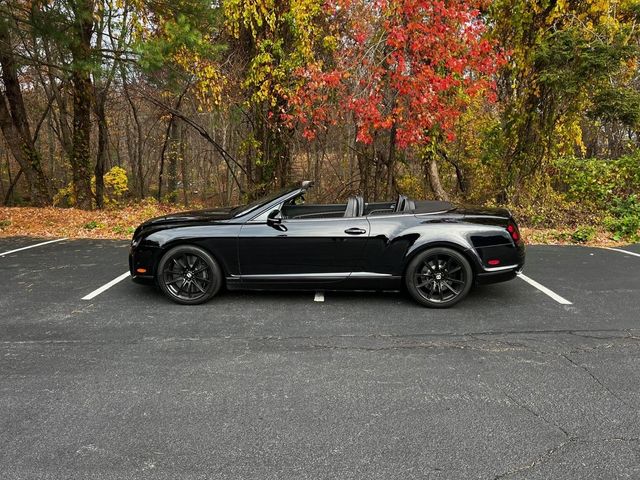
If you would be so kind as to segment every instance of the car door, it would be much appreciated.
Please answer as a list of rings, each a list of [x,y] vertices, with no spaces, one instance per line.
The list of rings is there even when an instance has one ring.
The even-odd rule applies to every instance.
[[[352,271],[360,269],[369,234],[369,224],[366,218],[351,217],[346,218],[298,219],[283,219],[278,225],[270,225],[265,222],[249,222],[242,226],[239,237],[239,251],[240,271],[243,281],[304,281],[335,282],[345,279]]]

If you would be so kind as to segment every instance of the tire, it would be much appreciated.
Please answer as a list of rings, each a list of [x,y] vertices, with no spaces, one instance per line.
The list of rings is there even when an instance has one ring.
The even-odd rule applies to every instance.
[[[222,272],[218,264],[212,256],[204,250],[198,247],[190,245],[182,245],[173,248],[165,253],[159,263],[156,277],[159,287],[168,298],[177,303],[185,305],[193,305],[205,303],[218,293],[223,281]]]
[[[469,292],[473,283],[473,271],[469,262],[464,255],[452,249],[436,247],[426,250],[416,255],[408,265],[405,276],[405,282],[408,292],[418,303],[431,308],[448,308],[460,302]]]

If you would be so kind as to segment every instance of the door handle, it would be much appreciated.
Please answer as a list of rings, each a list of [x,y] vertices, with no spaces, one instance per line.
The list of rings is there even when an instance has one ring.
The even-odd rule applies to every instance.
[[[361,235],[366,233],[366,230],[361,228],[357,228],[353,227],[355,228],[350,228],[346,230],[345,231],[346,234],[353,235]]]

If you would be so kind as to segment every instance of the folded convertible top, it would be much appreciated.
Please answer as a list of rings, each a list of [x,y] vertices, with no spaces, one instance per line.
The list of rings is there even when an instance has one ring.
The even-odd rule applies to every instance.
[[[414,213],[421,214],[441,212],[448,211],[455,209],[455,207],[452,203],[443,201],[414,201],[415,205]]]

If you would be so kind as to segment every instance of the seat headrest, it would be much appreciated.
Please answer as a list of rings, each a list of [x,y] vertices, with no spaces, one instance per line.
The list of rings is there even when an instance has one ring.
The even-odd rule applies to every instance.
[[[358,205],[357,210],[357,216],[359,216],[359,217],[364,215],[364,212],[365,204],[363,196],[359,195],[355,197],[357,201]]]
[[[394,211],[395,212],[401,212],[405,210],[408,199],[407,197],[403,195],[399,195]]]
[[[344,217],[358,217],[363,216],[364,212],[364,206],[365,208],[364,200],[362,196],[358,195],[359,196],[349,197],[347,204],[347,206],[345,210]]]
[[[358,208],[358,202],[356,197],[349,197],[348,199],[346,208],[343,216],[346,217],[353,217],[357,216]]]

